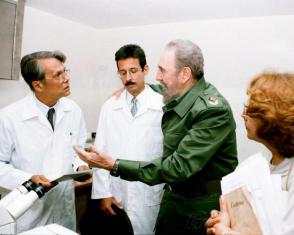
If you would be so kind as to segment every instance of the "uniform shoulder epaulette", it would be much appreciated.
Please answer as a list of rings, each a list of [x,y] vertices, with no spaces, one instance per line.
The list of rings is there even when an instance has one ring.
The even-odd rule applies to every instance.
[[[222,102],[220,98],[215,95],[207,94],[209,93],[204,93],[201,97],[205,103],[207,107],[220,107],[222,106]]]

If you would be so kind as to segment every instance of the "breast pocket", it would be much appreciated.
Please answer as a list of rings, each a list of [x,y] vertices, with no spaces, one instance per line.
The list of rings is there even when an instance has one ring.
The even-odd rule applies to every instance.
[[[63,136],[64,136],[64,155],[68,157],[68,158],[72,158],[72,160],[75,155],[74,148],[73,150],[73,145],[76,145],[77,143],[75,134],[71,131],[68,130],[68,132],[67,130]]]
[[[160,184],[158,185],[150,186],[146,186],[145,190],[144,191],[144,204],[147,206],[152,206],[159,205],[161,201],[163,194],[163,190],[164,184]]]

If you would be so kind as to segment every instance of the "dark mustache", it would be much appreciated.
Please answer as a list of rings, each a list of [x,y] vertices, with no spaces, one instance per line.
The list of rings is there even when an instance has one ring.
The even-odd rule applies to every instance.
[[[131,81],[127,81],[125,84],[125,86],[132,85],[136,84],[135,83]]]

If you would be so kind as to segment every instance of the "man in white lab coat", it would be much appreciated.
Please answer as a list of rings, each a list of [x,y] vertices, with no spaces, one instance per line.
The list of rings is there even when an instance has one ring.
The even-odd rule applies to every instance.
[[[52,187],[50,180],[54,179],[62,175],[78,170],[84,170],[88,169],[87,165],[78,159],[72,149],[72,144],[77,144],[82,147],[86,139],[86,129],[82,111],[76,103],[65,97],[70,94],[69,76],[64,66],[65,56],[60,52],[41,51],[24,56],[21,61],[21,73],[26,82],[30,87],[32,92],[22,99],[0,110],[0,186],[9,190],[14,189],[27,180],[31,179],[37,184],[41,183],[48,187]],[[46,193],[44,197],[37,201],[33,207],[17,220],[17,232],[28,230],[45,224],[56,223],[75,231],[75,215],[74,190],[72,181],[66,181],[59,184]]]
[[[137,45],[129,44],[122,47],[116,52],[115,57],[118,70],[118,74],[125,88],[119,98],[113,97],[106,101],[101,110],[97,131],[95,145],[100,150],[113,156],[122,156],[126,159],[133,160],[148,161],[162,155],[162,133],[161,129],[162,107],[162,96],[155,92],[147,85],[145,85],[144,78],[148,71],[148,67],[143,49]],[[163,191],[163,185],[150,186],[140,182],[129,182],[116,177],[111,176],[108,171],[100,169],[93,175],[92,199],[101,199],[100,204],[100,209],[105,213],[111,216],[115,214],[111,206],[123,207],[126,211],[131,221],[133,228],[135,234],[153,234],[155,224]]]

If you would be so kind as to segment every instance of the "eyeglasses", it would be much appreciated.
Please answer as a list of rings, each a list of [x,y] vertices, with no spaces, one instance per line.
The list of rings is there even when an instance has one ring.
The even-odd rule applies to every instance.
[[[243,104],[243,110],[242,115],[245,116],[246,115],[247,117],[248,113],[247,114],[248,105],[247,104]]]
[[[138,68],[132,68],[128,70],[120,70],[118,71],[118,75],[120,78],[124,78],[127,77],[128,72],[131,77],[132,77],[138,73],[140,69]]]
[[[56,80],[57,80],[61,83],[63,83],[65,81],[66,77],[70,75],[70,70],[65,68],[64,69],[64,70],[59,72],[51,77]]]

